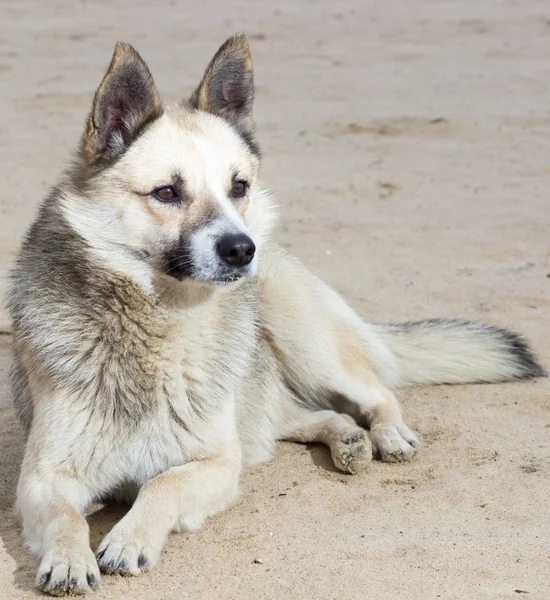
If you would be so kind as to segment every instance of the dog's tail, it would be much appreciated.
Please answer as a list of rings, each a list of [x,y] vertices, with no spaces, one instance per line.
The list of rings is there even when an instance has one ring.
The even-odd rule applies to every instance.
[[[548,375],[537,361],[525,340],[520,336],[510,331],[463,320],[443,320],[435,319],[401,324],[374,325],[376,332],[393,354],[396,360],[399,373],[399,385],[480,383],[502,382]]]

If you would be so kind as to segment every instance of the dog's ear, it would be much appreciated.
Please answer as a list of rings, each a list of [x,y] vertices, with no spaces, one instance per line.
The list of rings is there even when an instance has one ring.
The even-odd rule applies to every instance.
[[[96,92],[82,143],[83,154],[88,163],[92,163],[103,157],[113,157],[123,152],[137,136],[144,125],[161,116],[163,109],[151,73],[143,60],[131,45],[119,42],[116,45],[110,66],[102,82]]]
[[[253,132],[252,110],[254,95],[253,70],[249,45],[244,34],[238,34],[229,38],[220,48],[211,61],[206,70],[201,82],[190,98],[190,103],[194,108],[214,114],[223,118],[235,126],[243,132]]]

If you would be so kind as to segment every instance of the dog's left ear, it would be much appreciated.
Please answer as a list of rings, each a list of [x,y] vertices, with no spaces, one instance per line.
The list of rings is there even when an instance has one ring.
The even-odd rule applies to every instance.
[[[149,69],[137,52],[131,45],[119,42],[116,45],[111,63],[107,72],[95,95],[92,109],[82,141],[82,149],[84,157],[89,164],[101,159],[115,157],[123,152],[134,140],[146,124],[162,115],[163,109],[158,93]]]
[[[236,34],[228,39],[220,48],[208,66],[200,84],[190,98],[190,103],[194,108],[214,114],[221,117],[238,128],[240,132],[252,136],[254,129],[252,114],[254,95],[253,70],[250,50],[245,34]]]

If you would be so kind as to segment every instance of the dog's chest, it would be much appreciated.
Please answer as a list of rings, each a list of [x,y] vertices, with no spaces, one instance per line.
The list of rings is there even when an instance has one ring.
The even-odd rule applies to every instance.
[[[169,328],[164,343],[161,362],[164,370],[160,377],[164,380],[164,393],[176,404],[181,398],[193,409],[205,416],[211,411],[216,411],[219,405],[239,390],[252,365],[257,342],[257,317],[253,294],[238,290],[233,294],[223,295],[217,303],[207,304],[185,312],[174,311],[168,315]]]
[[[221,394],[233,389],[245,375],[256,341],[256,321],[255,308],[249,294],[233,292],[185,310],[155,306],[134,310],[127,306],[102,313],[102,320],[90,334],[89,348],[83,349],[79,372],[74,375],[82,380],[73,382],[81,388],[86,387],[94,396],[95,404],[109,416],[133,423],[168,405],[183,408],[188,404],[197,411],[207,411],[215,406]]]
[[[95,420],[98,437],[108,437],[114,456],[105,469],[104,480],[113,482],[109,487],[117,486],[123,481],[141,483],[170,467],[212,454],[225,445],[236,430],[236,402],[252,361],[256,345],[256,321],[254,307],[245,297],[241,304],[239,297],[185,311],[158,311],[147,321],[119,325],[125,332],[125,352],[110,353],[108,375],[103,367],[102,381],[109,377],[113,382],[98,391],[103,395],[103,417]]]

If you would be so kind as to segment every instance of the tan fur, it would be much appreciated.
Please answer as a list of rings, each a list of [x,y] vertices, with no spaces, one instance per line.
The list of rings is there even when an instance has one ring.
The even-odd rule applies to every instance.
[[[372,385],[376,380],[376,376],[373,363],[369,360],[364,351],[364,343],[353,328],[344,325],[338,324],[335,329],[335,349],[339,353],[341,362],[351,375],[367,385]]]

